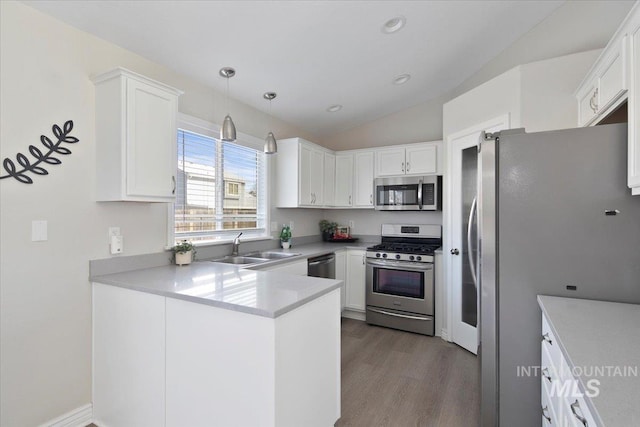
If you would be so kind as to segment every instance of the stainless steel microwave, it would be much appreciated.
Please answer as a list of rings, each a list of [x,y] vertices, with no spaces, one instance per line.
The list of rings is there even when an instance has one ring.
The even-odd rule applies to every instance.
[[[374,180],[375,194],[375,210],[441,210],[442,192],[441,193],[442,181],[442,176],[430,175],[432,176],[399,177],[385,178],[378,178]]]

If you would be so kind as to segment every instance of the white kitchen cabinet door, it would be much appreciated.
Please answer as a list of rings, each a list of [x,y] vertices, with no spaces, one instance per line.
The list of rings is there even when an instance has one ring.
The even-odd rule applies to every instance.
[[[310,173],[312,161],[312,152],[311,148],[303,144],[299,145],[299,180],[298,187],[299,195],[298,199],[301,206],[312,206],[313,202],[312,191],[311,175]],[[295,183],[290,183],[290,185],[295,185]]]
[[[376,151],[375,158],[376,165],[375,176],[379,177],[403,175],[405,174],[405,148],[391,148],[387,149],[381,149]]]
[[[336,280],[341,280],[343,281],[340,292],[341,298],[341,311],[345,310],[346,300],[346,253],[343,249],[343,251],[337,251],[335,254],[335,276]]]
[[[627,38],[625,35],[621,41],[617,43],[617,49],[613,50],[606,59],[604,68],[599,81],[599,89],[598,112],[607,110],[612,105],[626,92],[627,86],[624,59],[626,51]]]
[[[355,193],[354,206],[361,208],[373,208],[373,191],[374,169],[374,151],[357,152],[354,157],[355,172],[354,176],[355,186]]]
[[[363,312],[365,311],[365,274],[366,270],[365,259],[365,250],[353,250],[349,249],[347,252],[347,270],[346,293],[346,301],[345,308],[352,310]]]
[[[437,145],[423,145],[425,146],[407,147],[406,149],[405,162],[405,170],[407,175],[413,175],[436,174],[438,170],[437,159],[437,152],[438,148]]]
[[[324,152],[324,173],[323,194],[324,194],[323,201],[324,206],[333,206],[335,202],[335,156],[336,155]]]
[[[586,126],[592,122],[596,116],[597,112],[597,103],[598,91],[596,81],[593,81],[577,94],[578,100],[578,126]]]
[[[310,187],[312,199],[312,205],[315,207],[323,207],[324,168],[324,152],[319,150],[313,149],[311,152],[311,164],[308,170],[310,183]],[[302,170],[303,175],[306,170]]]
[[[628,109],[628,186],[632,189],[632,194],[640,196],[640,17],[636,16],[635,21],[636,26],[632,29],[630,40],[631,53],[630,60],[630,89]],[[640,7],[636,7],[637,15],[640,15]]]
[[[334,206],[339,207],[352,207],[353,175],[353,154],[337,154],[336,159],[335,186],[335,199]]]
[[[176,123],[178,98],[180,91],[127,70],[119,68],[92,78],[96,88],[96,195],[98,201],[128,201],[171,202],[175,200],[177,127]]]

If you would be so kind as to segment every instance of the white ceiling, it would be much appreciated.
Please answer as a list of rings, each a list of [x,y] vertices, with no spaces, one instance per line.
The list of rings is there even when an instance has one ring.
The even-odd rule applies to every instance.
[[[46,13],[222,91],[227,84],[217,71],[224,66],[233,66],[238,73],[230,81],[231,97],[268,113],[269,104],[261,95],[268,90],[279,93],[272,105],[273,115],[318,136],[326,136],[427,101],[454,88],[560,6],[564,1],[74,1],[25,2]],[[399,15],[406,17],[406,26],[395,34],[384,34],[380,28],[389,19]],[[413,76],[405,85],[392,85],[393,77],[408,72]],[[324,111],[332,104],[341,104],[345,107],[335,114]]]

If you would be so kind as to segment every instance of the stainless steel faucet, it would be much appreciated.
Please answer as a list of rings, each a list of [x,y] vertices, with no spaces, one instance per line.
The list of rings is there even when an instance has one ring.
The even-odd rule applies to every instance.
[[[242,232],[233,240],[232,247],[232,255],[234,256],[238,255],[240,241],[239,237],[243,234]]]

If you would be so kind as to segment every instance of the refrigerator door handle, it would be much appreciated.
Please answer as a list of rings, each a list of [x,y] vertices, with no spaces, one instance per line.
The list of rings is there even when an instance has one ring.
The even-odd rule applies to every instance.
[[[475,288],[477,291],[478,286],[477,282],[476,269],[474,263],[472,247],[473,248],[471,237],[472,239],[472,220],[474,219],[477,206],[477,198],[474,198],[472,203],[468,220],[467,233],[467,247],[469,264]]]

